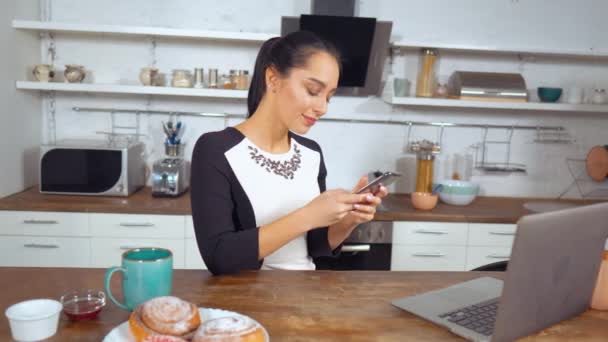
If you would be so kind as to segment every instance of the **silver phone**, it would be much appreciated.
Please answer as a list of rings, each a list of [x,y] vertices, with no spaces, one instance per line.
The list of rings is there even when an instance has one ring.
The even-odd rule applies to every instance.
[[[390,185],[396,181],[401,175],[401,174],[394,172],[384,172],[383,174],[369,182],[368,184],[361,188],[355,191],[356,195],[362,193],[369,189],[371,193],[376,193],[379,189],[381,185],[386,187]]]

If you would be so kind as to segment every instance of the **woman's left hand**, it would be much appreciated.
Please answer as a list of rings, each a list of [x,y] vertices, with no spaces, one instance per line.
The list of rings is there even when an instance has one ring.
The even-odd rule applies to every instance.
[[[375,193],[369,192],[365,202],[358,203],[353,205],[353,209],[345,218],[352,222],[353,224],[358,225],[372,220],[376,212],[376,208],[381,204],[382,200],[388,193],[387,188],[381,185]],[[354,191],[361,188],[368,183],[368,177],[363,175],[353,190]]]

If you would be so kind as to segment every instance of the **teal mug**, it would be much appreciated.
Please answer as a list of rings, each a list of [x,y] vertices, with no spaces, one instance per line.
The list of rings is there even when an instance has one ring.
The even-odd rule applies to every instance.
[[[123,309],[131,311],[137,306],[150,299],[155,297],[171,295],[172,286],[173,256],[170,250],[159,248],[151,247],[149,248],[139,248],[128,250],[122,254],[122,267],[112,267],[107,270],[105,276],[105,289],[109,297],[115,304]],[[112,275],[118,271],[123,273],[122,286],[123,296],[126,303],[122,303],[115,299],[111,292],[110,285]]]

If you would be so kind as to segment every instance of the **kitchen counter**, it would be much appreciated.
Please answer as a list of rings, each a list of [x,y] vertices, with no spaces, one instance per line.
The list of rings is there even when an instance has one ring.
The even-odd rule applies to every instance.
[[[175,270],[173,294],[202,306],[236,311],[251,316],[265,326],[274,341],[462,341],[462,339],[441,328],[394,307],[390,303],[393,299],[442,287],[484,275],[502,277],[502,273],[458,272],[387,272],[277,271],[246,272],[232,276],[213,277],[206,271]],[[36,298],[56,298],[69,289],[102,288],[105,269],[0,268],[1,286],[3,290],[0,296],[0,309],[4,312],[9,305],[24,300]],[[574,318],[560,323],[523,340],[528,341],[605,341],[608,335],[608,312],[589,310]],[[62,317],[57,335],[47,341],[99,341],[115,327],[128,319],[128,313],[109,303],[96,320],[72,323]],[[0,325],[0,341],[10,341],[10,332],[7,319],[2,319]],[[116,292],[120,288],[117,277],[112,285]]]
[[[116,197],[75,196],[40,194],[37,188],[33,187],[22,192],[0,199],[0,210],[50,211],[67,212],[123,213],[140,214],[179,215],[191,215],[190,196],[186,193],[177,198],[159,198],[151,197],[151,188],[145,188],[126,198]],[[524,207],[524,202],[547,201],[565,203],[573,203],[579,205],[591,203],[593,201],[571,200],[560,200],[533,198],[479,197],[469,206],[452,206],[440,202],[437,207],[430,211],[420,211],[413,208],[408,194],[391,194],[383,201],[383,209],[376,214],[375,220],[382,221],[433,221],[456,222],[503,223],[515,223],[520,217],[529,213]]]

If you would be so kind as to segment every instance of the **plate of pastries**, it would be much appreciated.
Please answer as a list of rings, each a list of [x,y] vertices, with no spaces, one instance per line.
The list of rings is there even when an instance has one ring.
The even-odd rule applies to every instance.
[[[227,342],[269,342],[269,335],[262,325],[250,317],[231,311],[208,308],[199,308],[194,304],[174,296],[164,296],[151,299],[135,308],[130,315],[128,320],[116,327],[104,338],[103,342]]]

